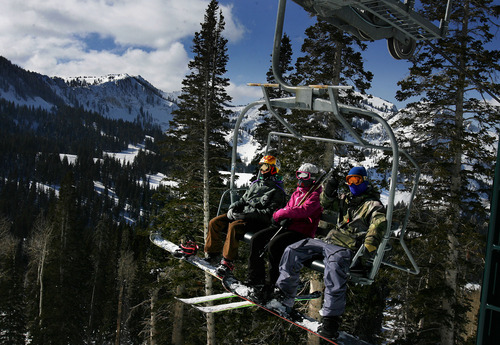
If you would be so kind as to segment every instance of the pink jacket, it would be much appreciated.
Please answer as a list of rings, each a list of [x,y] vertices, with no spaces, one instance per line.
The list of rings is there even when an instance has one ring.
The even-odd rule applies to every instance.
[[[320,195],[323,187],[320,187],[310,194],[301,206],[298,205],[309,189],[309,188],[298,187],[291,196],[290,199],[285,207],[276,211],[272,216],[277,223],[286,218],[292,219],[288,227],[289,230],[300,232],[309,237],[314,238],[316,231],[323,209],[320,203]]]

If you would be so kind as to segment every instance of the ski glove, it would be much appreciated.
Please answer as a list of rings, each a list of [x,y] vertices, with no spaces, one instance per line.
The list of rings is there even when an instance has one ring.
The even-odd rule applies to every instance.
[[[226,216],[227,216],[228,219],[232,221],[235,220],[233,212],[233,209],[229,209]]]
[[[235,221],[236,220],[244,220],[246,216],[246,214],[242,213],[237,213],[233,212],[232,215]]]
[[[234,204],[233,211],[236,212],[242,212],[244,208],[245,205],[241,203],[238,202]]]
[[[337,178],[335,177],[331,177],[327,182],[325,186],[324,192],[326,196],[330,198],[334,198],[336,197],[338,192],[337,191],[339,186],[339,182]]]
[[[291,219],[287,218],[281,219],[280,221],[276,221],[273,216],[272,221],[272,225],[276,227],[288,227],[289,223],[290,223]]]
[[[372,252],[376,250],[378,248],[370,244],[365,244],[365,249],[366,247],[367,251],[371,253]]]

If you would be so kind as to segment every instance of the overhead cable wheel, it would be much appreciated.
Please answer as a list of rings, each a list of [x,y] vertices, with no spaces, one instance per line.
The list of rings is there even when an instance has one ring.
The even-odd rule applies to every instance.
[[[406,45],[393,37],[387,39],[388,50],[390,54],[393,58],[398,60],[411,58],[416,48],[416,41],[412,38],[408,38],[408,42]]]

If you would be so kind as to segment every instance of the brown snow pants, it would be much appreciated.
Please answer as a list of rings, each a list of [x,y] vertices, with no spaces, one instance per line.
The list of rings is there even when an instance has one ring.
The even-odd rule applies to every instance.
[[[208,227],[208,233],[206,238],[204,252],[211,254],[218,254],[222,252],[225,259],[232,260],[236,259],[238,254],[239,240],[241,240],[246,232],[251,231],[255,232],[262,229],[268,225],[266,223],[254,222],[250,222],[243,220],[230,221],[225,213],[210,220]]]

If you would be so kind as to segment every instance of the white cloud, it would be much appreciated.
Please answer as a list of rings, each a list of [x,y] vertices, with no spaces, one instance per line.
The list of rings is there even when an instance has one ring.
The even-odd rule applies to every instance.
[[[237,85],[231,82],[227,89],[228,94],[233,97],[233,104],[238,105],[243,105],[262,99],[263,95],[260,87],[248,86],[247,84],[243,84]]]
[[[203,0],[42,0],[8,0],[3,2],[0,14],[0,54],[23,68],[51,76],[68,77],[86,75],[102,75],[110,73],[127,73],[133,75],[141,75],[157,87],[165,91],[180,91],[182,78],[186,75],[193,33],[200,30],[209,0]],[[240,41],[246,30],[232,14],[232,5],[221,6],[226,25],[225,36],[230,42]],[[107,43],[111,46],[102,46],[103,42]]]

